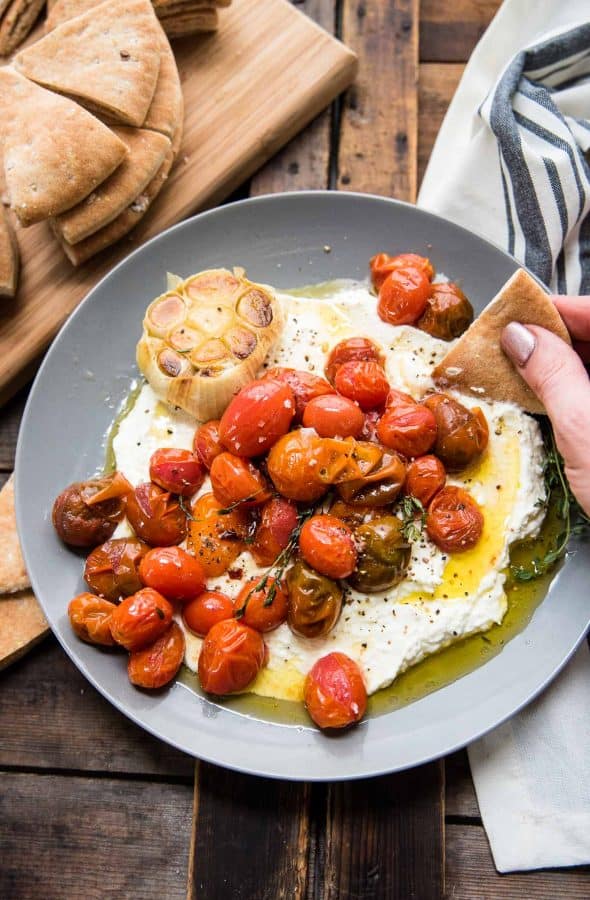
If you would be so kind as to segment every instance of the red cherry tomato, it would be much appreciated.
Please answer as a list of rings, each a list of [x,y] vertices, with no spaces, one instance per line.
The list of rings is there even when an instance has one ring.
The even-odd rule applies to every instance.
[[[424,507],[428,505],[437,492],[444,487],[446,479],[446,471],[441,461],[435,455],[425,455],[414,459],[407,468],[405,486],[405,493],[414,497],[420,501]]]
[[[227,449],[238,456],[252,457],[264,454],[282,436],[288,432],[295,412],[295,399],[292,390],[288,385],[272,379],[266,378],[249,382],[232,400],[220,420],[219,432],[221,441]]]
[[[108,600],[117,601],[123,596],[128,596],[140,590],[142,586],[138,572],[140,562],[149,549],[148,545],[134,538],[117,538],[108,541],[93,550],[86,559],[84,571],[84,579],[92,591]]]
[[[370,265],[371,277],[374,288],[378,291],[389,274],[397,269],[409,267],[422,270],[430,281],[434,276],[434,270],[428,258],[426,258],[413,253],[404,253],[392,256],[386,253],[380,253],[370,259]]]
[[[306,521],[301,530],[299,541],[299,547],[301,555],[306,562],[320,573],[330,578],[337,579],[346,578],[354,571],[357,560],[357,553],[351,529],[339,518],[331,515],[321,514],[312,517]]]
[[[363,428],[365,416],[357,404],[345,397],[335,394],[317,397],[308,403],[303,414],[303,425],[315,429],[316,433],[323,437],[358,437]]]
[[[275,367],[268,370],[264,376],[281,382],[291,387],[295,398],[296,408],[294,421],[297,425],[301,423],[305,406],[316,397],[334,393],[333,387],[324,379],[307,371],[281,367]]]
[[[182,610],[182,615],[184,623],[189,630],[199,636],[204,637],[214,625],[221,621],[232,618],[234,611],[234,606],[231,598],[219,591],[205,591],[185,605]]]
[[[280,553],[288,544],[292,534],[298,523],[298,517],[297,508],[294,503],[278,496],[266,502],[262,509],[260,522],[256,531],[254,542],[249,548],[257,564],[261,566],[269,566],[273,564]]]
[[[375,361],[351,361],[345,363],[338,368],[335,378],[335,385],[338,392],[349,399],[354,401],[365,411],[380,407],[384,404],[390,389],[383,368]]]
[[[151,549],[142,560],[139,567],[139,574],[143,584],[157,591],[171,601],[186,602],[194,598],[205,589],[205,574],[202,565],[196,558],[179,547],[167,547]]]
[[[220,440],[219,429],[220,424],[218,420],[211,420],[199,427],[195,433],[193,441],[193,448],[198,457],[205,467],[209,470],[215,457],[225,450],[225,448]]]
[[[151,480],[167,491],[187,497],[193,495],[203,483],[206,473],[206,468],[192,451],[172,448],[160,448],[151,455],[149,472]]]
[[[247,459],[241,458],[225,451],[214,459],[210,472],[212,490],[216,498],[224,507],[228,507],[235,503],[240,503],[244,508],[260,505],[268,500],[271,495],[264,478],[257,468]]]
[[[261,632],[267,632],[276,628],[287,619],[288,607],[288,596],[284,587],[270,576],[262,589],[254,590],[260,582],[260,578],[253,578],[243,586],[235,601],[234,608],[234,614],[242,623]]]
[[[353,337],[345,340],[337,344],[330,353],[326,364],[325,371],[326,376],[331,383],[334,383],[338,368],[345,363],[356,361],[372,361],[382,365],[383,363],[383,357],[378,348],[372,341],[367,338],[361,337]]]
[[[223,695],[243,690],[253,681],[265,662],[266,652],[264,641],[260,633],[235,619],[231,619],[219,622],[213,626],[203,641],[198,663],[198,673],[203,690],[209,693]]]
[[[139,687],[149,689],[158,689],[170,682],[176,675],[184,659],[185,643],[184,635],[177,623],[173,622],[167,630],[152,644],[144,648],[130,653],[128,664],[128,675],[131,683]]]
[[[387,409],[400,407],[411,405],[409,406],[414,406],[416,402],[410,395],[394,388],[391,388],[386,400],[385,405]]]
[[[377,312],[380,318],[387,323],[394,325],[414,324],[420,317],[425,309],[430,295],[431,285],[429,280],[422,270],[414,268],[395,269],[384,281],[379,291]]]
[[[480,507],[468,492],[461,488],[452,486],[446,486],[437,493],[429,505],[426,521],[426,528],[429,538],[442,550],[449,553],[462,551],[470,549],[476,545],[483,531],[484,519]]]
[[[314,722],[321,728],[343,728],[361,720],[365,712],[367,703],[367,693],[359,667],[350,657],[340,652],[333,652],[319,659],[307,675],[304,690],[304,701],[308,712]]]
[[[172,622],[173,608],[169,602],[158,592],[150,588],[144,588],[135,594],[123,600],[116,608],[111,615],[110,626],[112,636],[116,643],[131,651],[143,648],[158,639],[168,628]]]
[[[70,601],[68,608],[68,614],[72,628],[78,637],[89,643],[108,646],[112,646],[114,642],[110,629],[111,616],[117,607],[112,603],[85,591]]]
[[[138,484],[133,493],[128,496],[126,509],[128,519],[134,531],[139,538],[152,546],[168,546],[180,543],[186,535],[187,529],[187,519],[177,499],[171,496],[171,494],[152,482]]]
[[[385,411],[377,426],[377,433],[380,441],[385,446],[409,458],[421,456],[429,451],[435,443],[437,434],[436,421],[434,416],[429,409],[414,403],[411,405],[392,407]]]

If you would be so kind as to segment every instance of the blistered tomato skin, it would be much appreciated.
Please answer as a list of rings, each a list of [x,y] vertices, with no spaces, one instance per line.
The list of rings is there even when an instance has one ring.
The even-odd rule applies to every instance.
[[[219,430],[219,420],[210,420],[199,427],[195,433],[193,441],[193,449],[204,466],[209,470],[215,457],[225,450],[225,448],[220,439]]]
[[[134,538],[119,538],[109,540],[92,551],[86,559],[84,571],[84,579],[93,592],[111,601],[117,601],[123,596],[129,596],[142,588],[142,583],[139,576],[139,564],[149,549],[148,545]]]
[[[383,252],[371,257],[370,264],[371,279],[374,288],[378,291],[389,274],[397,269],[410,267],[422,270],[430,281],[434,276],[434,269],[428,258],[412,253],[404,253],[392,256]]]
[[[461,488],[448,485],[437,493],[429,505],[426,521],[426,528],[429,538],[442,550],[449,553],[465,551],[474,547],[480,539],[483,530],[484,520],[480,507],[469,493]]]
[[[213,626],[203,641],[198,663],[198,673],[201,685],[205,692],[217,695],[225,695],[246,689],[255,678],[265,662],[266,648],[261,634],[235,619],[220,622]]]
[[[205,574],[202,566],[196,558],[181,548],[174,546],[172,547],[154,548],[147,553],[140,563],[139,572],[142,583],[146,586],[154,589],[171,601],[183,603],[193,599],[205,589]]]
[[[335,387],[339,393],[358,404],[362,410],[366,411],[378,408],[384,405],[390,389],[384,370],[379,363],[372,361],[351,361],[345,363],[338,368],[335,377]]]
[[[319,659],[307,675],[304,690],[304,702],[310,717],[321,729],[338,729],[347,727],[360,721],[365,714],[367,703],[367,693],[359,667],[349,656],[339,652],[333,652]]]
[[[383,282],[379,291],[377,312],[380,318],[387,323],[394,325],[414,325],[425,310],[431,289],[431,285],[429,280],[422,270],[414,268],[395,269]]]
[[[248,457],[258,456],[267,452],[277,440],[289,431],[295,412],[295,398],[292,390],[288,385],[267,377],[250,382],[234,397],[226,409],[220,421],[219,432],[221,441],[227,449],[237,456]]]
[[[63,542],[71,546],[83,548],[96,547],[109,539],[124,515],[126,499],[133,488],[121,473],[116,472],[105,477],[71,484],[55,500],[52,511],[52,520],[56,531]]]
[[[266,502],[262,508],[260,522],[257,528],[254,541],[249,548],[257,564],[261,566],[269,566],[273,564],[281,551],[287,547],[293,532],[298,524],[298,514],[296,505],[292,502],[281,497],[275,497]]]
[[[138,538],[152,546],[168,546],[178,544],[185,538],[187,530],[187,520],[177,498],[152,482],[138,484],[133,493],[127,499],[126,511],[129,522]]]
[[[70,601],[68,608],[68,614],[71,626],[78,637],[88,643],[112,647],[115,643],[110,630],[110,623],[112,614],[116,609],[115,604],[89,593],[84,592]]]
[[[470,409],[444,393],[435,393],[426,397],[423,405],[432,411],[437,425],[437,438],[434,451],[449,471],[460,471],[478,459],[487,447],[489,436],[488,424],[482,410],[478,408]]]
[[[232,618],[234,613],[234,606],[230,597],[219,591],[205,591],[184,606],[182,612],[183,621],[188,630],[200,637],[204,637],[214,625],[221,621]]]
[[[284,436],[273,446],[267,459],[268,473],[277,491],[285,497],[291,500],[308,502],[319,499],[327,490],[327,485],[319,475],[324,454],[322,440],[310,431],[298,429]]]
[[[377,433],[380,441],[387,447],[408,458],[424,455],[434,446],[437,434],[436,420],[431,411],[425,407],[413,403],[412,405],[391,407],[385,411],[377,426]]]
[[[419,457],[411,462],[407,469],[405,485],[405,493],[416,498],[425,508],[437,493],[444,487],[446,479],[446,473],[443,463],[434,455],[425,455]]]
[[[157,640],[168,628],[172,622],[173,608],[169,601],[156,591],[150,588],[144,588],[135,594],[122,601],[120,605],[116,607],[111,616],[110,623],[110,628],[113,639],[127,650],[132,651],[140,649]]]
[[[187,497],[191,496],[199,489],[203,482],[206,474],[205,467],[195,454],[187,450],[172,448],[160,448],[153,453],[150,461],[149,472],[151,480],[167,491]]]
[[[227,571],[244,547],[244,539],[248,536],[250,523],[247,511],[238,507],[230,512],[222,514],[223,505],[218,502],[211,492],[199,497],[192,505],[192,518],[189,524],[189,532],[188,545],[195,558],[200,562],[207,577],[217,577]]]
[[[432,286],[431,294],[424,312],[416,324],[418,328],[438,339],[449,341],[459,337],[464,333],[473,321],[474,312],[470,302],[463,292],[453,283],[441,283]]]
[[[333,579],[340,579],[347,578],[354,570],[357,559],[357,554],[351,529],[340,519],[331,515],[324,514],[314,516],[307,520],[302,527],[299,539],[299,547],[301,555],[305,561],[317,571],[326,576]]]
[[[334,384],[337,371],[344,363],[364,361],[371,361],[383,366],[383,356],[377,346],[370,339],[363,337],[353,337],[340,342],[334,347],[330,353],[326,364],[325,371],[326,376],[329,382]]]
[[[365,417],[359,406],[351,400],[338,394],[319,396],[313,400],[306,406],[303,416],[303,426],[313,428],[320,437],[358,437],[363,430]]]
[[[242,588],[235,601],[234,608],[234,614],[241,622],[258,631],[264,633],[275,629],[287,619],[288,609],[288,596],[284,586],[276,582],[276,579],[269,577],[264,586],[257,590],[256,589],[260,582],[259,578],[250,579]]]
[[[133,685],[146,689],[158,689],[166,685],[176,676],[184,660],[185,642],[184,635],[180,627],[173,621],[168,629],[153,643],[144,648],[130,653],[128,664],[128,676]]]
[[[296,407],[294,423],[301,424],[304,411],[307,404],[316,397],[334,393],[334,388],[325,379],[306,371],[283,367],[275,367],[268,370],[264,377],[276,380],[288,385],[293,391]]]
[[[264,478],[258,469],[246,458],[242,458],[225,451],[214,459],[210,472],[212,490],[216,498],[224,507],[228,507],[235,503],[239,503],[244,507],[257,506],[263,504],[270,498],[271,494]]]

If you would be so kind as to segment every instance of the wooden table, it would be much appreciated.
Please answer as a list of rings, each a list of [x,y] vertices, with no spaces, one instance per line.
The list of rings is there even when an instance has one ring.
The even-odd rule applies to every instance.
[[[51,637],[0,676],[0,898],[170,899],[188,896],[200,900],[352,900],[456,898],[589,898],[590,869],[497,876],[479,816],[465,752],[402,774],[349,784],[313,785],[274,782],[235,774],[195,761],[140,731],[97,694]],[[341,35],[360,55],[358,83],[242,189],[239,196],[311,188],[365,191],[413,200],[440,123],[471,50],[499,5],[498,0],[421,0],[373,0],[307,0],[297,5],[328,29]],[[26,390],[0,412],[0,471],[5,479],[13,466],[17,433]]]

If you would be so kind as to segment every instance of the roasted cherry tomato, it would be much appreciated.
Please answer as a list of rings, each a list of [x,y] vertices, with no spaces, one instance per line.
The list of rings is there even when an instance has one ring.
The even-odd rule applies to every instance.
[[[270,378],[281,382],[291,387],[295,398],[296,408],[294,423],[301,424],[304,410],[307,404],[316,397],[334,393],[333,387],[325,379],[306,371],[280,367],[275,367],[270,369],[265,373],[264,378]]]
[[[386,409],[395,409],[400,407],[411,406],[415,405],[416,402],[410,395],[395,388],[391,388],[385,402]]]
[[[198,663],[198,673],[203,691],[217,695],[223,695],[243,690],[253,681],[265,662],[266,650],[263,638],[259,632],[234,619],[219,622],[213,626],[203,641]]]
[[[382,320],[393,325],[412,325],[418,320],[425,310],[431,289],[430,281],[422,270],[417,268],[399,268],[390,273],[383,282],[379,291],[377,313]]]
[[[257,528],[254,541],[249,548],[258,565],[263,566],[269,566],[273,564],[282,550],[286,548],[298,523],[298,517],[297,508],[294,503],[278,496],[266,502],[262,508],[260,522]]]
[[[247,459],[236,456],[232,453],[224,452],[214,459],[210,472],[212,490],[217,500],[226,508],[238,502],[242,507],[258,506],[267,501],[271,495],[264,478],[258,469]]]
[[[313,428],[317,434],[323,437],[358,437],[363,429],[365,417],[358,405],[351,400],[338,394],[329,394],[315,398],[309,402],[305,409],[303,416],[303,426]]]
[[[449,553],[462,551],[470,549],[476,545],[483,531],[484,519],[480,507],[468,492],[461,488],[452,486],[446,486],[437,493],[429,506],[426,521],[426,528],[429,538],[442,550]]]
[[[365,505],[351,505],[340,499],[336,499],[332,504],[329,511],[331,515],[343,521],[351,528],[355,528],[367,521],[382,514],[379,509]]]
[[[144,588],[135,594],[123,600],[114,610],[111,615],[110,624],[111,633],[114,640],[128,650],[133,651],[144,647],[158,639],[168,628],[172,622],[173,608],[166,598],[151,588]]]
[[[225,450],[225,448],[220,439],[219,430],[220,420],[211,420],[198,427],[193,440],[193,448],[198,457],[205,467],[209,470],[215,457]]]
[[[189,547],[202,566],[207,577],[217,577],[225,572],[243,550],[245,538],[249,535],[250,521],[247,511],[237,508],[225,514],[219,514],[223,507],[215,498],[212,492],[201,496],[194,503],[192,509],[193,518],[189,524]]]
[[[416,327],[439,339],[449,341],[461,336],[472,323],[474,314],[473,308],[464,293],[453,283],[442,283],[432,285],[431,292],[427,305],[421,317],[416,323]]]
[[[434,270],[430,261],[426,258],[413,253],[404,253],[393,256],[383,252],[372,257],[370,261],[370,266],[371,278],[374,288],[378,291],[389,274],[397,269],[410,267],[422,270],[430,281],[434,276]]]
[[[193,452],[186,450],[171,448],[160,448],[153,453],[150,462],[149,472],[151,480],[167,491],[187,497],[193,495],[203,483],[206,473],[205,467]]]
[[[336,372],[335,381],[335,386],[339,393],[358,404],[362,410],[370,410],[383,406],[389,392],[389,386],[383,369],[379,363],[372,361],[350,361],[340,366]]]
[[[299,540],[299,549],[302,557],[308,564],[321,574],[333,579],[342,579],[348,577],[355,568],[357,557],[352,531],[342,520],[332,515],[323,514],[313,516],[306,521],[301,530]]]
[[[189,630],[199,636],[204,637],[214,625],[221,621],[232,618],[234,613],[234,606],[232,600],[224,593],[217,591],[205,591],[182,607],[182,615],[184,623]]]
[[[144,648],[130,653],[128,664],[128,675],[131,683],[139,687],[149,689],[158,689],[169,683],[176,676],[183,662],[185,649],[185,639],[182,630],[177,623],[172,622],[168,629],[153,643]]]
[[[480,408],[469,409],[446,394],[433,394],[425,397],[424,404],[435,416],[437,427],[437,436],[434,452],[443,461],[448,471],[458,471],[466,467],[479,457],[487,447],[489,434],[486,418]]]
[[[133,488],[121,473],[116,472],[111,475],[72,484],[61,493],[54,502],[52,513],[53,524],[60,538],[67,544],[77,547],[94,547],[108,540],[123,517],[125,510],[125,502]]]
[[[187,518],[180,505],[179,501],[168,492],[152,482],[138,484],[133,493],[127,499],[127,516],[130,524],[138,537],[152,546],[168,546],[178,544],[185,538],[187,530]]]
[[[348,582],[357,590],[368,593],[388,589],[398,584],[406,575],[412,549],[403,534],[403,524],[396,516],[390,515],[375,518],[358,527],[355,532],[355,536],[359,550],[357,565]]]
[[[348,505],[363,507],[382,507],[393,503],[401,491],[405,480],[406,466],[397,453],[379,445],[366,442],[356,442],[355,455],[360,458],[370,449],[376,456],[374,463],[370,465],[360,478],[339,482],[337,488],[340,496]]]
[[[157,591],[171,601],[184,603],[194,598],[205,589],[205,574],[201,563],[193,556],[181,548],[174,546],[151,549],[140,562],[139,574],[143,584]]]
[[[234,608],[234,615],[243,623],[260,632],[267,632],[276,628],[287,619],[288,607],[288,596],[284,587],[272,577],[268,577],[262,588],[256,589],[260,582],[260,578],[253,578],[243,586],[235,601]]]
[[[337,371],[344,364],[349,362],[370,361],[374,362],[382,366],[383,362],[383,356],[376,345],[370,339],[363,337],[352,337],[344,340],[337,344],[330,352],[325,368],[325,373],[329,382],[334,383]]]
[[[306,678],[304,690],[304,702],[310,717],[321,728],[344,728],[361,720],[366,710],[367,694],[362,675],[358,666],[351,658],[340,652],[333,652],[316,661]]]
[[[409,464],[406,475],[405,493],[414,497],[421,502],[424,507],[428,505],[437,492],[444,487],[446,479],[446,472],[443,464],[435,455],[426,455],[417,458]]]
[[[289,385],[266,377],[249,383],[231,400],[220,421],[219,432],[221,441],[227,449],[238,456],[252,457],[265,454],[279,438],[288,432],[295,412],[295,400],[293,392]]]
[[[432,412],[424,406],[413,403],[405,406],[400,405],[388,408],[378,422],[377,431],[379,439],[384,445],[408,458],[420,456],[428,452],[433,446],[436,440],[436,421]]]
[[[325,451],[322,438],[315,436],[312,432],[300,429],[296,429],[283,437],[272,448],[267,460],[268,473],[276,489],[286,498],[298,501],[311,501],[319,499],[326,491],[328,485],[322,480],[320,473],[324,460]]]
[[[111,615],[117,607],[107,600],[89,593],[85,592],[71,600],[68,607],[68,613],[71,625],[77,636],[88,643],[111,646],[115,643],[110,630]]]
[[[380,412],[376,410],[365,412],[365,420],[363,426],[363,428],[358,436],[361,441],[378,442],[377,430],[377,426],[380,416]]]
[[[142,586],[138,570],[141,560],[149,550],[148,545],[136,539],[130,538],[120,538],[109,540],[92,551],[87,558],[84,571],[84,579],[93,592],[112,601],[117,601],[123,596],[129,596],[139,590]]]
[[[335,625],[341,613],[343,593],[339,584],[334,580],[322,575],[299,559],[288,571],[287,582],[289,593],[288,624],[294,633],[310,638],[325,636]]]

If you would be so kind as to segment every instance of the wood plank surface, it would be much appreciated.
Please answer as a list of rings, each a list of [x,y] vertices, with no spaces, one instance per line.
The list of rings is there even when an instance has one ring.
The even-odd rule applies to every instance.
[[[418,182],[421,183],[435,141],[449,104],[453,96],[464,70],[464,64],[444,63],[421,63],[419,69],[418,110],[419,114],[418,139]]]
[[[501,4],[501,0],[421,0],[420,13],[420,57],[423,62],[466,62],[472,51]]]

